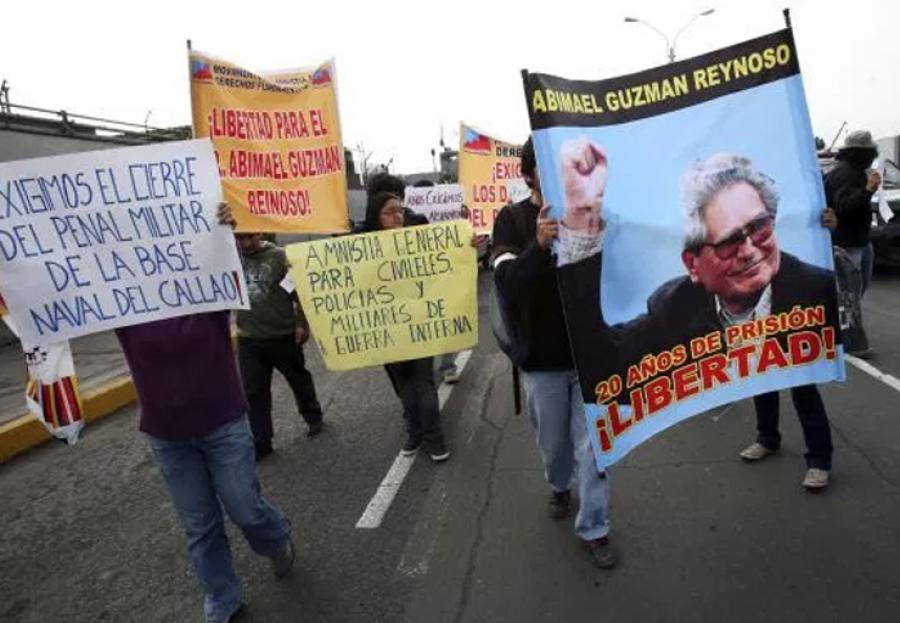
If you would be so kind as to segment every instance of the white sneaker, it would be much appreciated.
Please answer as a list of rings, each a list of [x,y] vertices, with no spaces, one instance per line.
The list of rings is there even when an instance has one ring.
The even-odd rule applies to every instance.
[[[770,449],[758,442],[754,442],[739,453],[741,458],[747,461],[757,461],[762,459],[771,454],[775,454],[775,450]]]
[[[809,468],[802,482],[802,486],[811,490],[818,490],[826,488],[829,485],[830,471],[816,468]]]

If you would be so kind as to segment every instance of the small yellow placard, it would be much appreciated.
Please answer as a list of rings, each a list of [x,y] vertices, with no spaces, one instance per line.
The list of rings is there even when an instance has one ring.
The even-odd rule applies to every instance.
[[[462,220],[416,227],[410,227],[289,245],[287,251],[293,277],[304,310],[325,363],[330,370],[348,370],[380,364],[421,358],[470,348],[477,343],[478,333],[476,250],[471,246],[472,227]]]

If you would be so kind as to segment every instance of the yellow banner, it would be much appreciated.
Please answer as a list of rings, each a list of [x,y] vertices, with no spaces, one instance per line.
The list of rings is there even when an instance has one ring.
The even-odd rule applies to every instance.
[[[293,278],[305,313],[326,365],[331,370],[346,370],[386,363],[421,358],[470,348],[477,343],[478,331],[476,250],[471,246],[472,228],[464,221],[452,221],[438,224],[403,228],[289,245],[287,251]]]
[[[494,219],[501,208],[505,205],[520,200],[525,185],[521,175],[520,159],[521,155],[521,146],[497,140],[462,123],[460,127],[459,168],[459,180],[464,189],[465,203],[470,209],[470,220],[477,234],[491,233]]]
[[[237,232],[283,232],[326,233],[348,231],[347,185],[333,66],[329,61],[316,68],[256,74],[229,63],[192,50],[190,57],[190,82],[195,137],[210,137],[216,152],[225,200],[232,206],[238,223]]]

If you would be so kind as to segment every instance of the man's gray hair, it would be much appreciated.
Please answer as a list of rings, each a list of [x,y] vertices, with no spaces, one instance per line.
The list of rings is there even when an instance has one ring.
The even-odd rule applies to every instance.
[[[718,153],[704,160],[697,160],[683,175],[681,181],[681,193],[685,219],[685,236],[684,249],[695,250],[705,243],[708,232],[704,219],[706,206],[711,202],[717,193],[738,183],[744,182],[755,188],[767,212],[774,218],[777,212],[779,197],[772,179],[756,169],[750,159],[740,155],[727,153]]]

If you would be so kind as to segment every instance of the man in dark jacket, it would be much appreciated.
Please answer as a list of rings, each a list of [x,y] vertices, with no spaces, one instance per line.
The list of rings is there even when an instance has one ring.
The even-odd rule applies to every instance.
[[[882,183],[880,172],[869,170],[878,153],[877,146],[868,130],[849,133],[836,157],[837,163],[825,177],[826,203],[837,212],[837,227],[832,235],[833,243],[847,251],[856,267],[861,272],[862,284],[861,298],[871,280],[873,265],[873,250],[869,237],[873,214],[872,197]]]
[[[523,177],[531,190],[530,198],[503,208],[496,218],[493,229],[493,256],[495,287],[508,309],[511,328],[522,356],[519,362],[526,394],[526,412],[535,430],[551,493],[549,512],[554,519],[565,518],[569,512],[571,478],[577,472],[580,506],[575,523],[575,534],[584,542],[595,564],[603,569],[611,567],[617,562],[608,540],[610,526],[608,514],[609,482],[606,475],[598,472],[588,436],[586,418],[573,362],[558,289],[555,264],[549,248],[560,227],[556,221],[547,217],[548,208],[543,205],[532,142],[530,137],[522,149],[521,164]]]
[[[572,338],[579,342],[576,364],[587,388],[639,361],[646,354],[659,353],[679,345],[685,348],[691,339],[792,309],[826,304],[826,324],[837,328],[834,273],[805,263],[779,249],[774,224],[779,199],[771,179],[755,169],[748,158],[732,154],[717,154],[692,166],[683,178],[683,196],[687,229],[681,258],[688,274],[663,283],[648,299],[647,312],[623,323],[610,326],[604,319],[599,300],[602,235],[602,202],[608,165],[604,150],[583,138],[565,143],[560,154],[566,198],[566,211],[560,234],[560,282],[566,294],[564,304]],[[820,395],[814,384],[792,388],[792,395],[809,449],[804,487],[822,489],[828,484],[832,450],[830,428]],[[759,460],[779,449],[777,391],[756,396],[758,439],[740,454],[747,461]],[[596,357],[595,352],[616,353],[615,357]],[[585,400],[596,400],[595,396],[584,395]],[[822,221],[832,216],[827,210]]]

